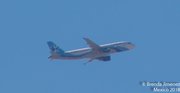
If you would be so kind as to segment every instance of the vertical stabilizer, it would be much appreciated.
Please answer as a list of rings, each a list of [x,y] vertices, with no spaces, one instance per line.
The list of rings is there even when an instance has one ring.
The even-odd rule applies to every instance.
[[[50,41],[46,43],[48,44],[48,45],[51,50],[52,51],[56,53],[61,55],[64,54],[64,51],[56,45],[51,41]]]

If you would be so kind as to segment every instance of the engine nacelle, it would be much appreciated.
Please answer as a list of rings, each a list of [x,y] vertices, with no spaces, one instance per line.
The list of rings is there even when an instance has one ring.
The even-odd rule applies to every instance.
[[[101,57],[100,56],[99,61],[110,61],[111,59],[111,57],[109,56],[103,56],[105,57]]]

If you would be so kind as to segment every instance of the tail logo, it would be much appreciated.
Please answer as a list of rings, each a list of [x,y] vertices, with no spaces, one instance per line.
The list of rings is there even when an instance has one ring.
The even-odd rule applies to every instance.
[[[55,53],[59,52],[59,50],[58,46],[55,45],[54,44],[52,49]]]

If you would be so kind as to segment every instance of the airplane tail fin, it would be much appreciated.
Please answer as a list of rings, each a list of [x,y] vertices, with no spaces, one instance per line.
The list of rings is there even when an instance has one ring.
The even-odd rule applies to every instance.
[[[64,51],[56,45],[51,41],[47,42],[48,45],[51,50],[52,51],[60,55],[64,54]]]

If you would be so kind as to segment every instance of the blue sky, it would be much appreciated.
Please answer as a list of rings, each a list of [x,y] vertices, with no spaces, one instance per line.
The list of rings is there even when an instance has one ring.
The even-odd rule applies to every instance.
[[[152,93],[149,87],[144,87],[138,84],[141,81],[158,82],[162,81],[169,82],[180,82],[179,68],[180,62],[179,54],[180,40],[180,1],[178,0],[99,0],[26,0],[0,0],[0,32],[1,30],[0,39],[1,45],[0,52],[1,50],[0,59],[0,93]],[[84,66],[83,63],[87,62],[90,59],[70,60],[57,60],[51,61],[46,58],[50,55],[50,51],[47,45],[46,41],[52,41],[64,50],[69,50],[88,47],[82,37],[86,37],[98,44],[103,44],[121,41],[130,41],[136,45],[136,48],[132,50],[111,55],[111,61],[107,62],[104,62],[96,60]]]

